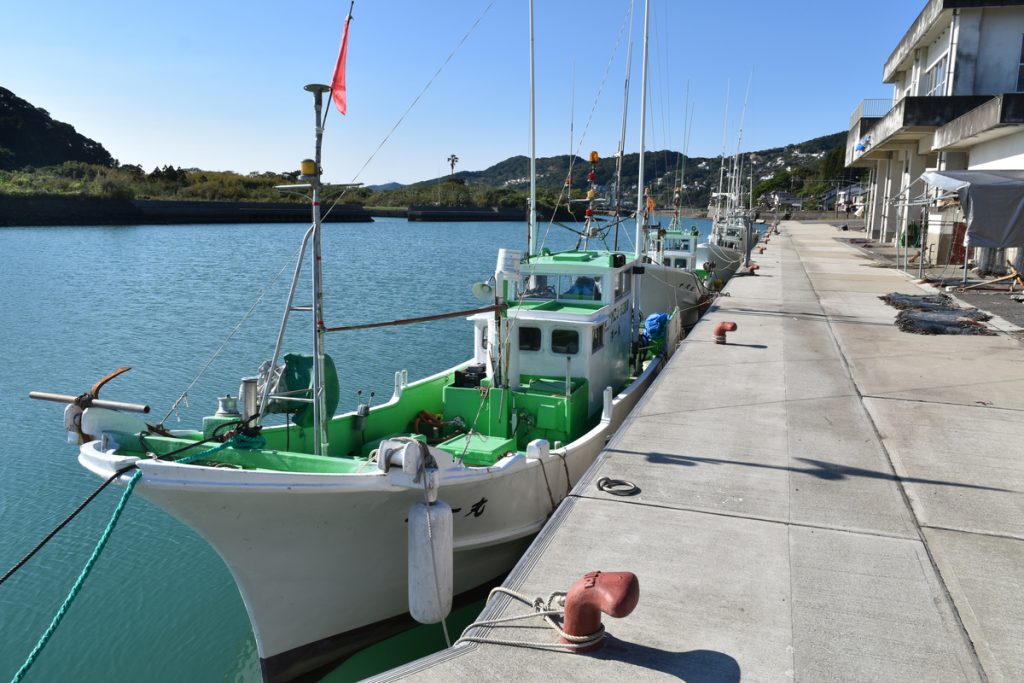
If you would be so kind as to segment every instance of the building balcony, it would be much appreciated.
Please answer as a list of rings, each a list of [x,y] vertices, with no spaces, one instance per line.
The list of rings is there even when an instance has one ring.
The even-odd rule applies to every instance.
[[[980,106],[962,115],[936,130],[934,137],[934,148],[940,150],[964,150],[983,142],[995,139],[1020,131],[1024,125],[1024,93],[1008,93],[992,98]]]
[[[847,167],[868,165],[863,163],[885,158],[888,152],[913,146],[918,154],[926,154],[932,151],[933,135],[937,129],[989,101],[991,96],[942,96],[920,97],[909,96],[900,100],[882,116],[869,116],[870,110],[862,103],[861,116],[851,125],[848,135],[846,154]]]

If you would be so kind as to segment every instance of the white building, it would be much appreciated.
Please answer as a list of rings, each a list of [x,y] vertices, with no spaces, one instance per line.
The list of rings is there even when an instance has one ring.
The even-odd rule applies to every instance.
[[[962,262],[964,217],[957,201],[934,201],[938,193],[920,179],[925,170],[1024,170],[1024,0],[930,0],[886,61],[882,81],[893,86],[893,100],[864,100],[851,117],[846,152],[846,166],[870,168],[869,194],[866,203],[867,228],[872,238],[885,242],[894,241],[908,229],[912,236],[923,222],[928,224],[926,252],[934,263]]]

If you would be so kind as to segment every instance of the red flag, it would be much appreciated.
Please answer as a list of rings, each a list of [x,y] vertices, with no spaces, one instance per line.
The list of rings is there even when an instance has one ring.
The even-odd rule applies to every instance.
[[[331,81],[332,98],[338,110],[343,115],[347,113],[347,97],[345,72],[347,53],[347,48],[349,24],[352,18],[351,9],[346,19],[343,34],[339,55]]]

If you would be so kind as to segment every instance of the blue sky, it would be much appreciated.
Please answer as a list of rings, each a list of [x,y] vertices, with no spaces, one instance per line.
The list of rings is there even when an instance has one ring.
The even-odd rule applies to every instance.
[[[5,2],[0,10],[0,84],[100,142],[121,162],[239,171],[292,169],[312,151],[312,112],[303,84],[330,80],[348,0],[281,2],[107,0],[96,2],[53,0],[45,2]],[[891,96],[891,88],[881,83],[882,64],[924,5],[924,0],[862,0],[856,4],[831,0],[653,0],[648,148],[682,148],[687,83],[694,114],[689,153],[712,157],[721,151],[727,84],[731,84],[728,148],[734,151],[747,77],[753,75],[742,148],[748,150],[777,146],[843,130],[860,99]],[[423,97],[358,179],[368,183],[411,182],[446,173],[448,154],[459,155],[458,170],[478,170],[528,149],[528,23],[527,0],[357,0],[350,38],[348,69],[349,115],[328,117],[324,169],[331,181],[350,182],[405,110],[479,17],[484,17]],[[573,120],[576,146],[593,109],[593,117],[581,150],[611,155],[618,144],[627,40],[612,53],[628,12],[629,0],[536,0],[539,156],[568,153]],[[634,69],[627,151],[638,150],[639,78],[643,1],[636,0]]]

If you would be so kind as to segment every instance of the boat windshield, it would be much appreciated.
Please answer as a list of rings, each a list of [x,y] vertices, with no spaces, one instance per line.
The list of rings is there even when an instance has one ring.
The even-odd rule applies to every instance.
[[[665,237],[664,249],[670,251],[690,251],[690,238],[674,237]]]
[[[594,277],[583,275],[551,274],[533,274],[526,280],[526,288],[522,295],[522,299],[539,300],[575,300],[600,301],[602,297],[601,277]]]

